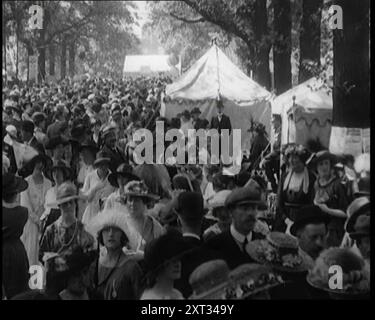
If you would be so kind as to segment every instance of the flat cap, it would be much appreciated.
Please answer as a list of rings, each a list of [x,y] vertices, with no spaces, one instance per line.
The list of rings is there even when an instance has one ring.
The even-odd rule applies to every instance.
[[[225,205],[226,207],[230,207],[235,205],[249,203],[256,204],[260,206],[264,206],[266,205],[262,199],[262,195],[260,187],[254,184],[255,185],[250,185],[245,187],[239,188],[234,189],[225,200]]]

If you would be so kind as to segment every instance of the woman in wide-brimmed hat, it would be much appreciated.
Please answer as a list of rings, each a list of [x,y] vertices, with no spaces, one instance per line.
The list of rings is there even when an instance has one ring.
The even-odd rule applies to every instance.
[[[59,208],[56,202],[57,191],[59,187],[62,183],[70,181],[72,176],[72,170],[66,166],[64,162],[58,161],[52,166],[50,174],[55,185],[48,189],[46,193],[45,198],[44,212],[40,218],[42,226],[41,235],[43,235],[47,227],[56,221],[60,217],[61,213]]]
[[[85,229],[83,223],[76,218],[76,209],[77,205],[76,201],[79,197],[76,186],[68,181],[58,186],[56,198],[56,202],[50,205],[57,205],[61,212],[61,216],[52,224],[48,226],[42,239],[40,247],[39,260],[43,262],[43,257],[45,253],[62,253],[69,252],[78,246],[82,246],[85,250],[89,250],[95,246],[94,239]]]
[[[327,150],[324,150],[317,153],[313,162],[317,171],[317,179],[314,186],[315,192],[314,204],[320,207],[322,211],[331,216],[331,221],[328,226],[329,232],[327,242],[327,246],[338,246],[341,244],[344,234],[344,226],[347,216],[345,212],[349,204],[349,200],[345,188],[340,181],[339,177],[334,173],[334,167],[337,158]]]
[[[142,271],[137,262],[138,258],[122,248],[129,248],[129,242],[134,242],[135,233],[128,224],[126,212],[111,209],[107,210],[105,209],[96,216],[88,227],[88,229],[97,239],[99,244],[105,247],[105,249],[96,262],[91,266],[90,270],[92,287],[99,298],[106,300],[135,300],[139,299],[141,292],[141,283]]]
[[[144,256],[144,260],[146,271],[146,289],[141,296],[141,300],[184,299],[182,294],[178,290],[174,288],[174,281],[181,277],[181,258],[188,250],[181,234],[174,232],[169,232],[153,240],[146,245]]]
[[[318,259],[316,260],[314,268],[309,273],[307,276],[307,281],[312,287],[329,293],[331,299],[370,299],[370,271],[366,269],[364,260],[360,257],[348,249],[342,248],[331,248],[322,252]],[[341,280],[336,282],[332,279],[333,275],[342,276]],[[336,266],[336,273],[332,273],[331,266]],[[336,284],[342,283],[342,286],[329,286],[333,283]]]
[[[28,219],[28,208],[21,206],[17,203],[17,197],[19,193],[24,191],[28,188],[28,184],[25,180],[10,173],[6,173],[2,179],[2,254],[2,279],[5,295],[9,299],[15,295],[24,291],[28,288],[29,273],[28,275],[29,264],[27,254],[24,246],[20,238],[23,233],[24,227]]]
[[[53,254],[46,256],[45,262],[46,270],[46,287],[40,293],[44,296],[44,300],[91,300],[92,298],[89,291],[90,285],[89,268],[97,256],[97,250],[88,250],[77,245],[71,252],[67,252],[63,254]]]
[[[88,203],[82,218],[82,222],[85,224],[89,224],[92,218],[96,216],[101,209],[102,209],[107,197],[112,193],[115,189],[110,183],[108,179],[110,173],[109,167],[111,159],[103,152],[99,152],[96,159],[94,163],[95,170],[86,176],[85,182],[83,187],[81,191],[82,195],[84,196]]]
[[[309,155],[308,151],[301,145],[291,145],[286,148],[285,153],[289,163],[289,169],[281,176],[278,193],[278,204],[279,210],[276,216],[273,230],[284,232],[289,230],[290,226],[295,219],[296,214],[298,214],[298,209],[304,205],[313,204],[315,175],[306,167],[306,160],[308,159]]]
[[[30,265],[37,265],[38,263],[39,240],[42,230],[42,224],[40,219],[44,211],[46,196],[47,192],[52,186],[51,181],[47,179],[43,173],[48,161],[52,162],[49,158],[44,155],[37,155],[23,168],[28,167],[32,173],[26,179],[29,186],[28,189],[21,193],[20,202],[21,205],[29,209],[29,218],[24,229],[24,232],[21,238],[25,246],[28,256]]]
[[[104,207],[106,209],[112,209],[116,208],[116,209],[121,211],[125,205],[126,200],[125,191],[125,186],[131,181],[136,181],[140,180],[138,176],[134,173],[132,166],[124,163],[118,167],[116,172],[111,173],[108,178],[110,183],[116,190],[109,196],[105,202]]]
[[[147,206],[150,202],[158,200],[159,197],[149,192],[148,188],[143,181],[131,181],[125,186],[124,193],[126,197],[126,205],[129,211],[129,223],[137,232],[137,242],[131,245],[132,249],[138,251],[142,251],[147,243],[163,234],[165,230],[156,219],[147,213]]]

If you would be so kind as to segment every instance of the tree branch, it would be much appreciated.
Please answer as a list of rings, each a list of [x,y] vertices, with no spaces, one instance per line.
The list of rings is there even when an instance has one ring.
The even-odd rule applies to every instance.
[[[180,17],[178,16],[173,13],[169,13],[170,15],[171,16],[176,19],[182,21],[186,23],[198,23],[207,21],[202,17],[197,19],[192,20],[182,17]]]

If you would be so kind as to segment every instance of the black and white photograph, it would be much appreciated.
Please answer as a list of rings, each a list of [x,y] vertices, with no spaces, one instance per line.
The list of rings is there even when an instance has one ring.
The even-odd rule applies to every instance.
[[[222,315],[232,320],[240,308],[235,303],[241,300],[369,300],[371,296],[370,273],[370,0],[185,0],[181,1],[2,1],[2,300],[112,300],[143,301],[134,311],[138,320],[144,316],[162,317]],[[175,307],[173,300],[185,300],[185,308]],[[157,308],[155,300],[171,300]]]

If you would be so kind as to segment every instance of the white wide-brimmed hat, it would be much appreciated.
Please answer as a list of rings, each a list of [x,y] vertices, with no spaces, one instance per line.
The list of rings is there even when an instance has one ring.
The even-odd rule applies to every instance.
[[[136,243],[137,236],[137,232],[129,225],[128,220],[129,214],[127,211],[126,207],[122,207],[121,211],[114,209],[110,209],[101,211],[92,221],[87,227],[87,231],[92,234],[96,239],[102,230],[108,227],[114,227],[118,228],[124,232],[128,239],[130,244]]]

